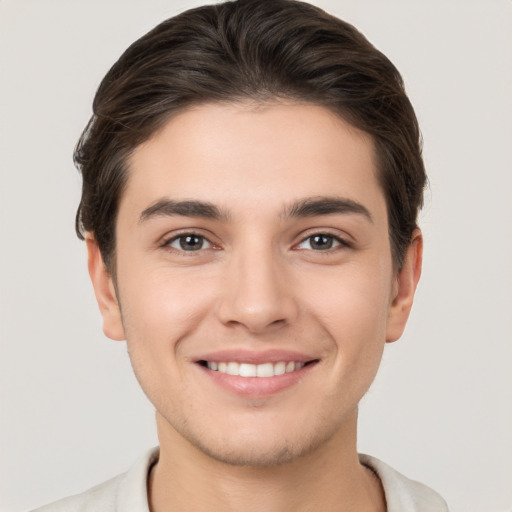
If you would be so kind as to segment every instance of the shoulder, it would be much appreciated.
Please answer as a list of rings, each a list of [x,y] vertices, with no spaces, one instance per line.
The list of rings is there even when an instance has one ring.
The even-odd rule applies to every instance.
[[[409,479],[383,462],[371,456],[360,454],[359,457],[361,463],[371,469],[377,474],[381,481],[384,489],[387,505],[388,512],[448,512],[448,508],[444,499],[436,492],[422,483]]]
[[[147,497],[147,477],[149,470],[158,457],[158,449],[153,449],[148,452],[126,473],[117,476],[82,493],[65,498],[37,509],[31,512],[119,512],[149,512]]]
[[[108,512],[117,510],[115,504],[119,486],[125,475],[123,474],[109,480],[82,493],[64,498],[56,502],[37,509],[32,512],[83,512],[93,510],[100,512]]]

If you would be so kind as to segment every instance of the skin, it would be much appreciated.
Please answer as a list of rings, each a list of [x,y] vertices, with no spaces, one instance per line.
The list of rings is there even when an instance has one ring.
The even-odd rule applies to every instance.
[[[116,285],[105,267],[92,233],[88,238],[89,269],[104,322],[104,331],[111,339],[126,340],[132,364],[140,384],[156,409],[161,456],[148,481],[151,511],[177,510],[296,510],[385,510],[385,501],[379,480],[358,462],[356,447],[357,406],[377,372],[385,343],[398,340],[406,324],[421,269],[422,238],[416,230],[399,273],[392,263],[385,198],[378,184],[372,140],[324,108],[305,104],[203,104],[175,116],[154,136],[135,150],[129,163],[129,179],[120,203],[116,228]],[[276,392],[239,393],[219,385],[197,359],[226,350],[242,353],[241,358],[277,351],[292,351],[312,361],[292,384]],[[317,205],[334,200],[353,206],[320,212]],[[178,201],[194,201],[194,206],[177,214],[174,207]],[[184,250],[186,234],[196,236],[194,250]],[[317,204],[307,215],[299,209],[307,201]],[[216,212],[199,210],[197,204],[207,202]]]

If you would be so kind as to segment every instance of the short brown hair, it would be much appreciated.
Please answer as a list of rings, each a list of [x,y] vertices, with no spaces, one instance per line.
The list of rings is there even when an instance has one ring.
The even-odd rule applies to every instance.
[[[294,0],[238,0],[192,9],[165,21],[131,45],[113,66],[100,84],[93,103],[93,114],[76,147],[75,162],[83,177],[82,196],[76,219],[76,231],[81,239],[87,231],[94,233],[107,268],[112,271],[115,260],[115,225],[119,201],[127,179],[127,159],[136,147],[151,137],[173,113],[198,103],[252,100],[263,102],[278,98],[302,101],[324,106],[372,137],[376,150],[379,178],[387,203],[391,249],[395,267],[400,268],[416,222],[418,210],[422,205],[426,177],[421,152],[421,136],[414,111],[404,89],[402,78],[393,64],[351,25],[309,4]]]

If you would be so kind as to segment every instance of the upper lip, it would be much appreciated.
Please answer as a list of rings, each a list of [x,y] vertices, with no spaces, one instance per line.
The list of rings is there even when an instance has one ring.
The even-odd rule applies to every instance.
[[[226,349],[205,354],[193,359],[197,362],[203,361],[216,362],[232,362],[256,364],[286,362],[300,362],[304,363],[318,359],[310,355],[293,351],[276,349],[259,351],[252,351],[237,349]]]

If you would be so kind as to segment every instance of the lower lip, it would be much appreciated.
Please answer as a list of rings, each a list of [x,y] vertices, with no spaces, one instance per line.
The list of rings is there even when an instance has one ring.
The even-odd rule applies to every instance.
[[[206,367],[199,365],[198,366],[212,381],[229,392],[242,396],[249,397],[262,397],[274,395],[296,384],[306,376],[317,363],[313,361],[300,369],[292,372],[270,377],[243,377],[231,375],[217,371],[211,370]]]

